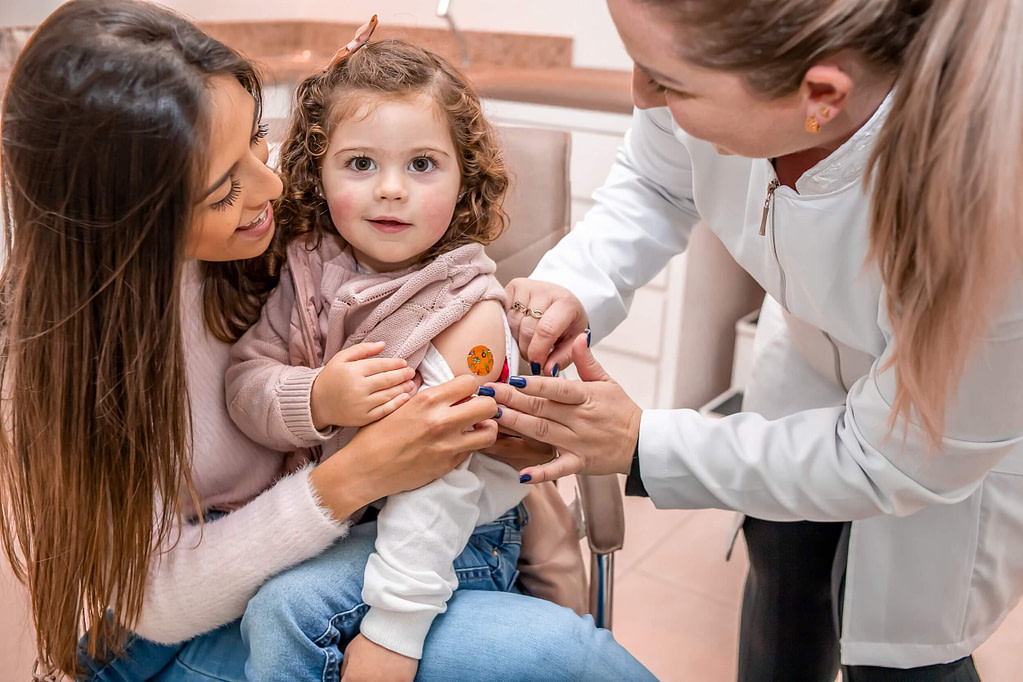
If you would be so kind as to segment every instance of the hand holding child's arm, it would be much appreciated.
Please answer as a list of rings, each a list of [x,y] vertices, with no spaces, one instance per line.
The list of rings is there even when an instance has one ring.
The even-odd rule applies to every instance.
[[[356,636],[346,648],[341,672],[343,682],[413,682],[418,668],[418,660],[392,651],[376,644],[361,634]]]
[[[383,342],[357,344],[335,354],[319,373],[312,386],[310,398],[312,419],[316,428],[321,430],[329,426],[360,427],[378,420],[392,413],[409,399],[414,389],[414,370],[408,367],[405,359],[376,357],[386,347]]]

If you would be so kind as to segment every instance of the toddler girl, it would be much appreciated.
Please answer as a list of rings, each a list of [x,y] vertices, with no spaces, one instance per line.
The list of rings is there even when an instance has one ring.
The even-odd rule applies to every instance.
[[[280,157],[285,191],[275,212],[286,261],[278,287],[263,308],[261,319],[236,345],[227,379],[227,397],[232,417],[248,437],[279,450],[305,449],[313,458],[328,457],[351,439],[358,427],[387,415],[409,398],[417,368],[425,389],[461,374],[474,373],[482,383],[506,378],[518,355],[504,316],[503,291],[483,247],[497,237],[506,222],[500,206],[509,182],[492,129],[483,117],[478,99],[462,76],[440,57],[400,41],[365,42],[375,21],[324,70],[299,85],[295,118]],[[375,552],[367,557],[351,549],[322,561],[323,571],[302,584],[301,626],[290,626],[296,617],[249,609],[242,630],[250,639],[271,631],[270,641],[251,642],[250,675],[258,680],[277,675],[296,680],[304,668],[317,675],[338,662],[340,650],[361,629],[363,640],[349,651],[367,651],[412,679],[429,627],[456,588],[512,590],[524,513],[520,503],[526,492],[513,468],[476,453],[452,473],[422,488],[388,498],[378,514]],[[294,647],[281,641],[281,623],[259,623],[259,619],[288,621]],[[358,574],[329,564],[358,562]]]

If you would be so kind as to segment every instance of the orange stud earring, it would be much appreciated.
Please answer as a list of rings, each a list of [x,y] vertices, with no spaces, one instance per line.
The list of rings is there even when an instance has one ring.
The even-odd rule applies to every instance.
[[[825,119],[829,118],[830,114],[830,107],[826,106],[822,107],[819,111],[820,116]]]
[[[806,119],[805,126],[806,131],[813,134],[819,133],[820,129],[820,124],[815,116],[811,116]]]

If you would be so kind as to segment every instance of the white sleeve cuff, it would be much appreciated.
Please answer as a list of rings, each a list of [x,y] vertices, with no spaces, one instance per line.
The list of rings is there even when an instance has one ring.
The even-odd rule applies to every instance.
[[[425,640],[437,612],[433,610],[426,611],[400,612],[373,607],[367,613],[360,626],[361,633],[376,644],[410,658],[421,659]]]
[[[643,484],[649,497],[656,507],[664,509],[717,508],[721,506],[719,500],[710,494],[702,482],[692,475],[682,451],[687,444],[681,436],[689,423],[695,428],[703,425],[692,421],[702,422],[705,418],[694,410],[687,409],[663,410],[644,410],[641,419],[639,443],[640,472]]]

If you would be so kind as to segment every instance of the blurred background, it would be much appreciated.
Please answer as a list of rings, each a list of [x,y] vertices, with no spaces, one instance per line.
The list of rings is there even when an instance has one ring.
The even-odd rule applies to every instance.
[[[294,86],[302,77],[324,64],[374,12],[380,19],[376,37],[400,37],[442,53],[469,75],[485,102],[486,114],[497,124],[557,129],[569,133],[570,223],[574,224],[592,205],[591,193],[603,182],[631,120],[631,64],[602,0],[496,2],[491,0],[380,0],[375,3],[331,0],[176,0],[161,3],[190,17],[215,36],[260,63],[266,82],[265,120],[271,125],[271,142],[281,139]],[[739,607],[746,567],[741,537],[730,562],[724,560],[735,516],[721,511],[657,511],[646,499],[626,498],[626,541],[616,560],[613,627],[617,638],[661,679],[724,682],[734,679]],[[703,407],[707,413],[736,410],[748,369],[755,314],[722,331],[721,349],[685,345],[683,331],[701,323],[707,291],[688,280],[684,255],[637,293],[629,319],[594,349],[600,361],[643,408]],[[21,589],[0,570],[0,680],[26,679],[33,659],[31,633]],[[3,0],[0,4],[0,88],[5,86],[12,64],[31,31],[62,3],[52,0]],[[979,668],[988,682],[1023,680],[1023,611],[1019,610],[977,654]],[[716,365],[713,381],[687,381],[687,368],[704,355]],[[571,482],[561,488],[568,499],[574,496]]]

